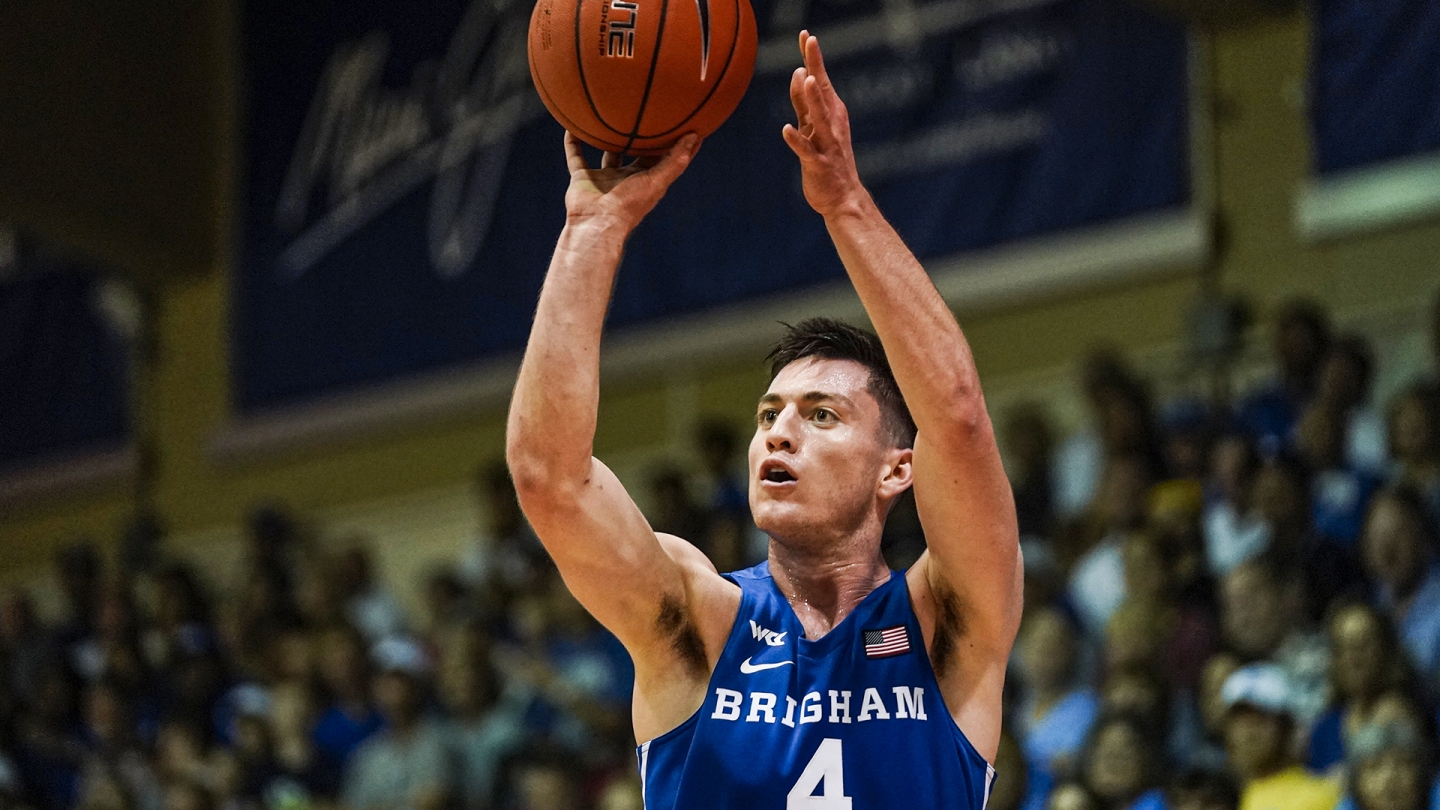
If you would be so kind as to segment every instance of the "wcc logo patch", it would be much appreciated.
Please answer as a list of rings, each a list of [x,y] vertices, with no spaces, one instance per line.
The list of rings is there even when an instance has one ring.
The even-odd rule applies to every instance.
[[[758,640],[762,640],[769,646],[776,647],[783,646],[785,637],[788,634],[784,632],[778,633],[762,627],[752,619],[750,622],[753,637]]]

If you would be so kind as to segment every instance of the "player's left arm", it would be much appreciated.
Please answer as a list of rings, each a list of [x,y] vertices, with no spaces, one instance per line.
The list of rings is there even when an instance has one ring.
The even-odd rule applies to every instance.
[[[1020,622],[1023,574],[1013,496],[1002,464],[971,351],[958,323],[921,265],[883,216],[861,183],[853,156],[847,111],[826,74],[817,40],[803,31],[799,39],[805,65],[794,73],[790,90],[800,127],[786,125],[783,137],[800,159],[806,200],[824,217],[829,233],[878,335],[918,429],[912,464],[915,494],[929,549],[908,576],[949,711],[980,753],[993,761],[1000,734],[1000,699],[1006,663]]]

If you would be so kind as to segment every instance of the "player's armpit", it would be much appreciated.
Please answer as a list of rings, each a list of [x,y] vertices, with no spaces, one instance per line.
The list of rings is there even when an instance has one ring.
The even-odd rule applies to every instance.
[[[677,537],[657,537],[620,482],[604,464],[592,458],[589,477],[556,487],[515,472],[516,487],[522,507],[541,541],[554,560],[568,588],[590,613],[621,640],[640,668],[667,670],[704,668],[703,676],[708,678],[709,667],[722,648],[739,603],[739,588],[720,577],[701,552]],[[723,615],[730,602],[728,621]]]
[[[916,503],[928,548],[908,576],[935,671],[953,718],[981,754],[992,760],[999,741],[1001,692],[1006,664],[1019,624],[1023,599],[1023,571],[1013,497],[986,417],[981,428],[959,439],[963,447],[939,446],[922,431],[917,437],[913,462]]]

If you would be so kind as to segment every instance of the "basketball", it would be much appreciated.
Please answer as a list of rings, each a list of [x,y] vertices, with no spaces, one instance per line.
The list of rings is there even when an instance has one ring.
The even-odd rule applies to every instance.
[[[756,25],[749,0],[539,0],[532,13],[528,37],[529,66],[536,89],[547,108],[562,126],[584,142],[605,151],[639,155],[661,155],[683,135],[693,131],[703,138],[715,131],[736,108],[752,77],[757,49]]]

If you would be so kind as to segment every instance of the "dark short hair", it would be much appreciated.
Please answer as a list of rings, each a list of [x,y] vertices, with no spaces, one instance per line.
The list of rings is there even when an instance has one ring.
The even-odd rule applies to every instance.
[[[786,366],[799,360],[812,357],[837,360],[851,360],[865,367],[870,373],[867,389],[880,406],[882,427],[890,440],[896,447],[909,448],[915,443],[916,427],[892,371],[879,338],[874,333],[831,318],[811,318],[794,325],[784,324],[786,332],[774,346],[767,357],[772,381]]]

